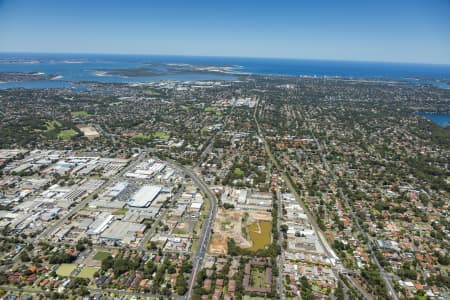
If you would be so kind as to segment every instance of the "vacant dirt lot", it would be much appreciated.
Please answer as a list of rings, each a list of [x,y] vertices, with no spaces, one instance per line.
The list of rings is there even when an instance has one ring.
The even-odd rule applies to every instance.
[[[87,138],[91,140],[92,139],[98,138],[100,135],[98,131],[92,126],[86,125],[79,125],[78,127],[83,133]]]
[[[209,252],[212,254],[220,254],[227,255],[227,242],[228,238],[233,238],[238,246],[242,248],[248,248],[252,246],[252,243],[249,237],[248,238],[244,237],[242,228],[246,228],[248,224],[258,221],[270,221],[272,220],[270,212],[260,211],[238,211],[231,209],[226,210],[222,208],[218,210],[213,228],[213,233],[209,247]]]

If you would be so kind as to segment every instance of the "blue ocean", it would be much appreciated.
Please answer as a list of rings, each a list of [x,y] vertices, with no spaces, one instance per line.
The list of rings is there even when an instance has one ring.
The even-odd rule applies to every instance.
[[[430,113],[418,113],[418,115],[422,116],[426,118],[427,118],[435,123],[440,126],[443,127],[449,126],[450,122],[450,114],[446,114]]]
[[[450,65],[437,65],[394,63],[362,62],[317,60],[255,58],[221,57],[175,56],[141,55],[99,55],[77,54],[34,54],[0,53],[0,72],[40,72],[45,74],[59,76],[52,80],[16,82],[6,82],[0,83],[0,88],[13,88],[17,87],[30,88],[50,88],[73,87],[74,82],[90,81],[123,83],[138,82],[148,82],[164,80],[179,80],[183,81],[206,80],[232,80],[238,78],[238,75],[215,73],[202,73],[170,74],[159,76],[128,77],[116,75],[105,76],[97,70],[139,68],[149,64],[162,63],[225,66],[233,67],[235,71],[246,73],[273,75],[333,77],[372,78],[398,79],[420,84],[431,84],[440,88],[450,88],[449,84],[439,81],[440,78],[450,78]]]

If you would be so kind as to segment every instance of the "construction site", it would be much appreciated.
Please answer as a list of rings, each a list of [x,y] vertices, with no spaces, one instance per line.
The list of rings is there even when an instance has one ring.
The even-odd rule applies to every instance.
[[[209,253],[219,255],[228,255],[228,249],[227,242],[231,237],[236,243],[236,245],[242,248],[247,248],[251,250],[257,250],[266,246],[271,243],[271,227],[272,217],[270,212],[264,211],[243,211],[231,209],[226,209],[220,208],[218,211],[213,228],[213,233],[209,247]]]

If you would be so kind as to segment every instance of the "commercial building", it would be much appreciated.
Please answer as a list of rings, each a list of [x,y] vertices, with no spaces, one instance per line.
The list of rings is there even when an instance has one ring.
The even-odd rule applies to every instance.
[[[122,181],[117,183],[109,189],[106,195],[109,198],[113,200],[114,199],[120,195],[128,186],[129,185],[128,182],[124,181]]]
[[[131,199],[128,203],[128,206],[133,207],[148,207],[152,202],[159,194],[160,193],[162,188],[161,186],[150,185],[146,185],[141,187],[139,191],[134,194]]]
[[[242,189],[235,189],[226,187],[222,194],[221,199],[222,203],[227,203],[233,205],[236,209],[245,210],[270,210],[272,207],[273,197],[272,193],[264,192],[254,192],[250,190]]]
[[[103,240],[113,242],[121,242],[127,244],[134,240],[136,236],[143,234],[146,228],[146,225],[123,221],[116,220],[101,234],[100,238]]]
[[[101,233],[106,229],[113,219],[114,217],[113,215],[106,213],[101,213],[100,215],[96,217],[94,222],[89,226],[89,230],[86,232],[90,235],[96,235]]]

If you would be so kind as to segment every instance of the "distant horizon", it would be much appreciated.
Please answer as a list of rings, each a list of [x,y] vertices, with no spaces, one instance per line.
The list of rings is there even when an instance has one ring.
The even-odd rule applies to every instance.
[[[0,52],[101,54],[128,55],[166,55],[290,59],[407,63],[442,65],[450,65],[450,1],[444,0],[425,1],[421,0],[336,1],[330,0],[304,1],[286,0],[272,1],[205,0],[185,1],[181,0],[153,1],[85,0],[69,1],[47,0],[0,0]]]
[[[109,55],[126,56],[144,56],[177,57],[220,58],[259,59],[282,60],[305,61],[341,62],[356,63],[364,63],[387,64],[421,65],[438,66],[443,66],[450,67],[450,63],[415,62],[413,61],[392,61],[370,60],[355,60],[331,58],[314,58],[292,57],[280,57],[258,56],[249,56],[227,55],[211,55],[189,54],[170,54],[148,53],[116,53],[112,52],[108,53],[96,52],[41,52],[19,51],[0,51],[0,55],[16,54],[25,55],[92,55],[105,56]]]

